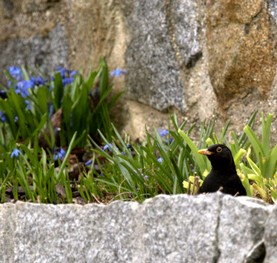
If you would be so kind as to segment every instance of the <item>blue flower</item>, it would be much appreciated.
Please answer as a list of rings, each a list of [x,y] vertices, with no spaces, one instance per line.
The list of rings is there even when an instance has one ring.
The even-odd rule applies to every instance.
[[[19,118],[17,117],[19,116],[15,116],[14,118],[14,122],[17,122]]]
[[[113,77],[119,77],[123,74],[126,74],[127,72],[127,71],[117,68],[115,69],[109,74]]]
[[[55,161],[59,160],[63,160],[66,154],[66,152],[62,147],[61,149],[57,150],[59,149],[55,149],[54,152],[54,159]]]
[[[11,66],[11,68],[10,66],[8,70],[10,74],[13,78],[14,78],[19,81],[22,77],[22,71],[20,67],[15,66]]]
[[[60,73],[61,77],[64,78],[70,73],[69,70],[60,66],[58,67],[57,67],[56,71]]]
[[[157,159],[159,163],[162,163],[163,162],[163,158],[161,157],[160,157]]]
[[[29,94],[28,89],[29,91],[29,89],[34,87],[34,85],[33,81],[29,80],[23,80],[18,82],[15,88],[15,92],[18,94],[19,94],[24,98],[26,98]]]
[[[17,158],[21,153],[21,151],[19,149],[15,148],[12,150],[12,152],[10,156],[12,158]]]
[[[146,182],[149,178],[149,176],[148,175],[144,175],[143,173],[143,177]]]
[[[92,160],[90,158],[89,160],[85,162],[85,166],[91,166],[92,162]]]
[[[63,86],[65,86],[72,83],[74,80],[74,78],[63,78],[62,81]]]
[[[159,131],[160,136],[163,137],[164,137],[169,134],[169,131],[167,129],[163,129]]]
[[[171,136],[169,139],[166,139],[166,142],[168,145],[172,143],[174,140]]]
[[[113,146],[112,143],[109,143],[105,145],[104,144],[103,149],[104,151],[108,149],[111,153],[112,149]]]
[[[64,87],[65,86],[72,83],[74,81],[74,77],[78,72],[75,70],[72,71],[68,69],[64,68],[60,66],[61,67],[57,67],[56,72],[60,73],[62,79],[62,83]],[[52,81],[54,78],[55,77],[52,77]]]
[[[25,100],[26,106],[27,109],[30,110],[31,110],[31,105],[29,100]]]
[[[74,70],[70,73],[70,77],[72,78],[79,72],[75,70]]]
[[[41,76],[35,77],[36,76],[31,76],[30,80],[33,82],[33,86],[39,86],[44,85],[47,81],[48,80],[44,80]]]
[[[5,112],[0,111],[0,118],[3,123],[6,122],[6,117],[4,113]]]

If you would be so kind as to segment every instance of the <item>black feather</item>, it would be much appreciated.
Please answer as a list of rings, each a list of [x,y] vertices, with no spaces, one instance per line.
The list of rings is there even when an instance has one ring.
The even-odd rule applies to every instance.
[[[210,161],[212,166],[212,169],[204,181],[198,192],[199,193],[204,193],[220,191],[225,194],[238,195],[246,195],[246,191],[242,184],[241,180],[237,174],[235,164],[233,159],[232,154],[228,147],[223,144],[215,144],[204,150],[200,150],[199,153],[206,155]]]

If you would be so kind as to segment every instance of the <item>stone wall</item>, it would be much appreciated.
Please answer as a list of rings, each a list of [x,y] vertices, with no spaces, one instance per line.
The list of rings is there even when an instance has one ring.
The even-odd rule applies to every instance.
[[[39,66],[44,70],[50,70],[61,64],[70,68],[88,70],[95,67],[100,57],[105,56],[111,68],[117,67],[126,69],[128,73],[125,78],[115,81],[116,88],[126,87],[127,91],[121,118],[125,120],[127,131],[135,137],[140,136],[144,131],[145,124],[160,126],[166,124],[167,116],[161,113],[173,109],[181,116],[186,116],[193,122],[216,116],[220,120],[231,119],[234,127],[241,129],[253,111],[258,110],[275,113],[275,127],[276,125],[277,99],[276,55],[277,45],[277,4],[275,0],[260,0],[256,1],[242,0],[188,0],[154,0],[150,1],[106,0],[2,0],[0,4],[0,71],[14,64],[27,65],[31,67]],[[276,127],[273,134],[277,134]]]
[[[216,194],[193,196],[184,195],[168,196],[162,195],[146,201],[142,204],[117,201],[107,205],[92,204],[83,206],[77,205],[45,205],[17,202],[16,204],[6,203],[0,205],[0,262],[50,262],[76,262],[151,263],[179,263],[183,262],[192,263],[228,263],[272,263],[277,262],[277,206],[268,205],[260,200],[246,197],[235,198],[227,195],[217,193]]]

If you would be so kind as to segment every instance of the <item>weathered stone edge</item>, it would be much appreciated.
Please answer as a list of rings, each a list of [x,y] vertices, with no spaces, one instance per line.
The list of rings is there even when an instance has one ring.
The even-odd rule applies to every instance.
[[[126,205],[131,206],[135,213],[138,212],[134,218],[136,224],[140,229],[135,230],[139,232],[144,232],[143,223],[139,223],[138,218],[142,216],[143,212],[146,208],[149,209],[158,199],[169,199],[182,200],[184,201],[197,198],[201,202],[205,198],[209,199],[211,195],[195,197],[183,195],[184,199],[176,196],[161,195],[147,200],[143,203],[139,204],[136,202],[128,202],[116,201],[107,205],[91,204],[83,206],[72,204],[53,205],[49,204],[39,204],[19,202],[13,204],[9,203],[1,204],[0,209],[0,262],[10,262],[15,257],[16,245],[14,233],[16,233],[17,228],[20,227],[20,221],[19,223],[17,214],[19,210],[25,210],[35,206],[39,207],[47,206],[48,208],[52,206],[54,210],[59,210],[59,207],[65,206],[70,207],[77,212],[88,207],[101,211],[107,210]],[[220,215],[223,204],[229,201],[250,207],[264,209],[268,217],[264,227],[266,235],[266,240],[261,240],[269,250],[272,250],[272,245],[274,248],[274,243],[270,242],[270,236],[273,232],[271,230],[267,230],[272,225],[272,221],[277,220],[274,216],[277,212],[277,206],[269,205],[260,200],[247,197],[242,197],[234,198],[230,196],[225,196],[217,193],[219,202],[218,217],[218,224],[215,235],[218,235],[218,228],[221,220]],[[137,252],[138,257],[144,255],[139,252],[144,250],[143,243],[142,245],[138,239],[137,250],[142,250]],[[266,254],[265,262],[271,262],[272,259]]]

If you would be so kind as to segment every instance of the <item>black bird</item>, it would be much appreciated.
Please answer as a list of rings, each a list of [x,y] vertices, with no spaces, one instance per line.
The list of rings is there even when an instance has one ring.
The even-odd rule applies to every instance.
[[[230,149],[223,144],[215,144],[206,149],[199,150],[198,152],[207,156],[210,161],[212,166],[212,170],[205,179],[202,185],[199,189],[198,193],[204,193],[220,191],[225,194],[238,195],[246,195],[246,191],[242,184],[241,180],[237,174],[235,164]]]

